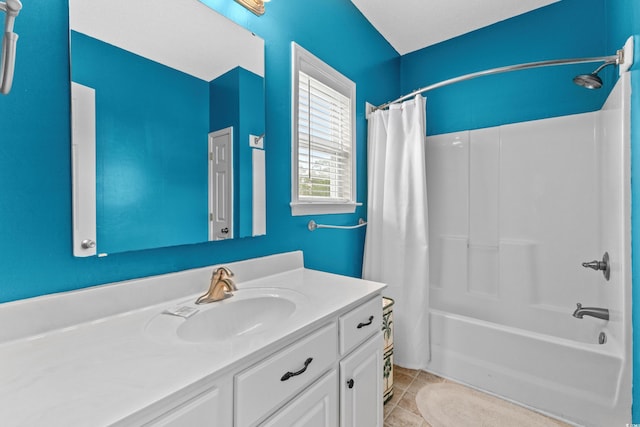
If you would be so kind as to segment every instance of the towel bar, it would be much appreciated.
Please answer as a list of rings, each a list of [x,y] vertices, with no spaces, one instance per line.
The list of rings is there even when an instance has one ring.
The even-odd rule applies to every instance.
[[[354,229],[366,226],[367,222],[364,219],[360,218],[357,225],[351,226],[343,226],[329,225],[319,224],[312,220],[309,221],[308,226],[309,231],[314,231],[319,228],[340,229]]]

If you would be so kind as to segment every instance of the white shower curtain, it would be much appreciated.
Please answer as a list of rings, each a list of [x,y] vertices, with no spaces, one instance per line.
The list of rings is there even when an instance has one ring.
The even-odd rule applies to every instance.
[[[411,369],[424,369],[430,357],[428,314],[429,282],[428,233],[426,172],[425,168],[426,114],[425,99],[419,95],[412,100],[390,106],[389,111],[377,110],[369,117],[368,134],[368,219],[364,253],[363,278],[386,283],[385,295],[395,300],[393,316],[394,336],[394,364]]]

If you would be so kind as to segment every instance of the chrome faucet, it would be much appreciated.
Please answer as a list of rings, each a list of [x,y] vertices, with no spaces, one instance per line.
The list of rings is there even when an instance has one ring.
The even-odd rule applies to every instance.
[[[605,320],[609,320],[609,310],[604,308],[592,307],[582,307],[583,304],[577,303],[577,307],[573,314],[574,317],[581,319],[585,316],[589,316]]]
[[[209,289],[206,293],[201,296],[196,300],[195,304],[204,304],[222,300],[232,296],[231,292],[236,291],[237,287],[231,278],[235,275],[227,267],[220,267],[213,272]]]

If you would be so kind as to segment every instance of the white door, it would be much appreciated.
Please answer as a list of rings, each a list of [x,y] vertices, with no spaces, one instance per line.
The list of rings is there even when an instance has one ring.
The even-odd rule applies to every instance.
[[[220,240],[233,238],[233,128],[229,127],[209,134],[209,240]]]
[[[383,342],[381,333],[377,333],[374,337],[358,348],[351,354],[340,362],[340,409],[341,427],[383,427],[383,421],[382,362],[383,364],[382,350]]]
[[[262,425],[260,427],[277,427],[281,426],[294,427],[336,427],[338,424],[338,405],[337,374],[335,369],[313,385]]]

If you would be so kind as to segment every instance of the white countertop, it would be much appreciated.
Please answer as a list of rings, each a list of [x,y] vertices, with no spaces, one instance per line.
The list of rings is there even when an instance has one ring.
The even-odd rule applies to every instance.
[[[8,426],[95,426],[112,424],[157,401],[172,395],[204,378],[212,378],[257,355],[275,351],[286,341],[305,334],[321,324],[323,320],[362,302],[384,289],[384,284],[305,269],[300,251],[227,264],[236,274],[236,284],[239,290],[262,287],[287,288],[304,295],[293,315],[273,329],[241,340],[212,344],[158,339],[145,330],[147,324],[164,310],[183,302],[190,303],[207,289],[213,267],[208,267],[9,303],[0,305],[0,323],[11,326],[12,331],[0,332],[0,424]]]

